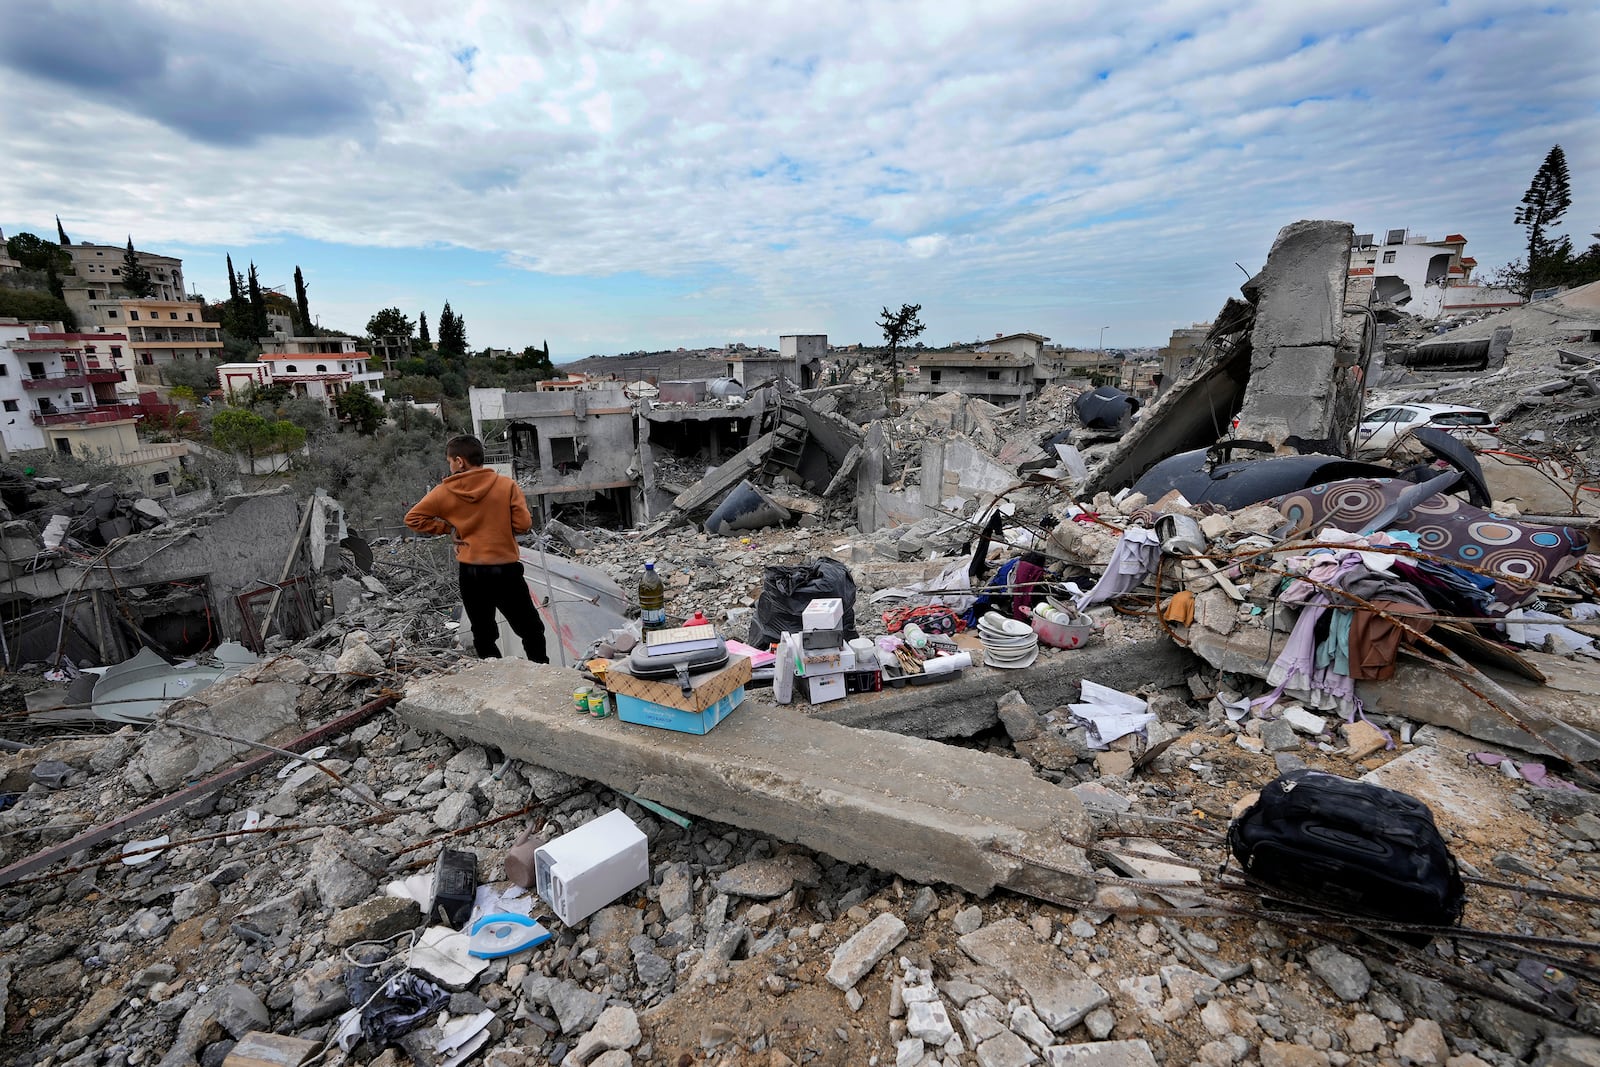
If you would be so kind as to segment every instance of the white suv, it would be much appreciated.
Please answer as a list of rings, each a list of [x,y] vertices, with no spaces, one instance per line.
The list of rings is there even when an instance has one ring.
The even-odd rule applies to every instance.
[[[1440,427],[1475,448],[1494,448],[1500,443],[1497,436],[1499,428],[1485,411],[1468,407],[1426,403],[1412,403],[1382,407],[1366,414],[1357,429],[1355,447],[1356,452],[1384,452],[1397,440],[1419,426]]]

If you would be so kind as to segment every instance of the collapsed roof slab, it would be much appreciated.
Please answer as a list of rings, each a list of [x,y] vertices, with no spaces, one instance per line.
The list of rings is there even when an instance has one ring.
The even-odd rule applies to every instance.
[[[1045,710],[1078,700],[1082,681],[1086,679],[1126,692],[1148,685],[1179,686],[1196,667],[1195,658],[1165,635],[1143,640],[1093,644],[1077,650],[1044,653],[1028,670],[997,669],[976,664],[948,681],[857,695],[810,709],[809,717],[852,727],[926,738],[970,737],[998,725],[997,700],[1014,689],[1035,709]]]
[[[413,682],[397,711],[412,726],[495,747],[510,756],[592,780],[675,809],[798,843],[844,861],[865,864],[924,883],[948,883],[980,896],[1000,888],[1053,900],[1088,901],[1095,891],[1084,850],[1094,831],[1082,805],[1071,792],[1036,777],[1025,762],[915,738],[840,726],[751,700],[703,737],[574,714],[570,693],[583,679],[577,672],[518,660],[484,660],[457,673]]]
[[[1399,660],[1393,679],[1358,682],[1357,694],[1368,711],[1444,727],[1479,740],[1543,756],[1553,756],[1575,764],[1600,760],[1600,712],[1592,700],[1600,665],[1577,667],[1559,657],[1523,652],[1546,676],[1546,684],[1539,685],[1486,669],[1494,681],[1520,701],[1526,712],[1524,719],[1545,738],[1535,738],[1438,668],[1410,659]],[[1259,627],[1239,629],[1227,637],[1194,625],[1186,631],[1192,650],[1216,669],[1265,678],[1282,649],[1286,634]]]

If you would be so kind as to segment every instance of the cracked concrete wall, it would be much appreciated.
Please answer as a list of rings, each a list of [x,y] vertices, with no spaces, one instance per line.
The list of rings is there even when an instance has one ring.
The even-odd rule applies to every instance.
[[[203,577],[209,579],[216,631],[220,638],[237,639],[242,635],[242,618],[234,600],[238,594],[278,580],[299,527],[301,503],[287,486],[269,491],[225,498],[215,511],[123,541],[106,558],[87,570],[78,564],[12,577],[11,589],[36,600],[56,599],[74,591],[118,589]],[[292,574],[306,574],[310,564],[303,551]]]
[[[1256,317],[1252,335],[1252,357],[1245,400],[1239,414],[1238,436],[1282,446],[1292,437],[1313,442],[1345,437],[1351,431],[1361,387],[1360,375],[1352,372],[1360,353],[1361,331],[1347,339],[1345,289],[1353,226],[1345,222],[1301,220],[1284,227],[1277,236],[1265,267],[1246,287],[1256,292]]]

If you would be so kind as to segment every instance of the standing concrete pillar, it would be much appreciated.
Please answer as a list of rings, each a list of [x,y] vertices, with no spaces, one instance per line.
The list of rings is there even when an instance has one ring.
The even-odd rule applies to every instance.
[[[1330,221],[1297,221],[1280,230],[1264,269],[1244,287],[1256,304],[1249,377],[1237,436],[1282,446],[1292,437],[1304,442],[1340,442],[1352,431],[1363,383],[1355,368],[1361,349],[1366,316],[1346,330],[1345,291],[1353,229],[1349,223]]]

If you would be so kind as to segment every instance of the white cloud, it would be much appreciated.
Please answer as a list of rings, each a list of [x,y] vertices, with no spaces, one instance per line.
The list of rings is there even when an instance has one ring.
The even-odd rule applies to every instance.
[[[1170,322],[1206,317],[1264,257],[1277,228],[1298,217],[1345,217],[1364,230],[1397,226],[1465,232],[1486,266],[1516,255],[1512,208],[1550,143],[1564,141],[1575,182],[1571,229],[1586,234],[1600,221],[1600,72],[1578,42],[1600,39],[1600,13],[1511,0],[1423,7],[1394,0],[1235,4],[1171,0],[1132,15],[1126,4],[993,3],[921,9],[828,0],[785,6],[596,2],[528,6],[477,0],[463,13],[416,1],[293,2],[267,21],[239,2],[184,9],[124,3],[144,29],[191,50],[208,41],[241,71],[330,72],[368,91],[338,124],[251,98],[237,137],[217,117],[93,90],[28,68],[6,70],[0,202],[17,221],[62,215],[89,236],[242,248],[286,233],[334,243],[403,248],[449,244],[497,254],[516,267],[570,278],[659,275],[717,295],[695,301],[709,316],[671,324],[717,336],[803,312],[825,320],[784,326],[866,338],[880,303],[921,302],[933,336],[1033,329],[1067,341],[1092,341],[1112,299],[1124,341],[1158,341]],[[515,343],[515,306],[475,309],[479,343]],[[602,310],[620,338],[668,343],[624,305]],[[58,39],[73,40],[82,7],[46,14]],[[237,56],[239,25],[259,26],[259,40]]]

